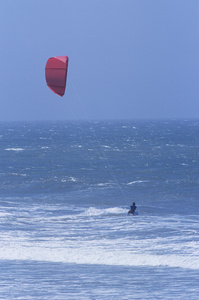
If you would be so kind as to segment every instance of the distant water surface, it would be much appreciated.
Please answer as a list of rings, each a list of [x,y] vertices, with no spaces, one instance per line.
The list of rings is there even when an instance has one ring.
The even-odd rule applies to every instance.
[[[0,191],[0,299],[166,299],[194,300],[199,298],[198,278],[199,274],[199,128],[199,121],[181,120],[171,121],[118,121],[80,122],[54,122],[0,123]],[[139,216],[127,216],[129,206],[135,200]]]

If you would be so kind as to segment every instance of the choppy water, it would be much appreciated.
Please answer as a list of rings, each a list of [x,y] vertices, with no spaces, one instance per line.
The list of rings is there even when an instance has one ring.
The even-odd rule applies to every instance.
[[[29,123],[1,123],[0,136],[1,167],[0,172],[0,299],[187,299],[194,300],[199,298],[198,276],[199,272],[199,185],[199,121],[154,121],[146,122],[121,121],[119,122],[67,122]],[[139,216],[126,216],[131,202],[136,201]]]

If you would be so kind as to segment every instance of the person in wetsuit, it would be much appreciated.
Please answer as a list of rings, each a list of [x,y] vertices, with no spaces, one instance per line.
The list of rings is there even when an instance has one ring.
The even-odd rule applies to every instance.
[[[137,208],[135,204],[135,202],[133,202],[133,203],[130,207],[130,209],[128,213],[129,214],[133,214],[134,216],[135,212],[136,208]]]

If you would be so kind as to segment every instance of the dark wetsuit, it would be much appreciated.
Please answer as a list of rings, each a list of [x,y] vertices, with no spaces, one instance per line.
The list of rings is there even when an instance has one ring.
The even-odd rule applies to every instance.
[[[130,211],[127,213],[130,213],[134,215],[135,211],[137,207],[135,205],[131,205],[130,207]]]

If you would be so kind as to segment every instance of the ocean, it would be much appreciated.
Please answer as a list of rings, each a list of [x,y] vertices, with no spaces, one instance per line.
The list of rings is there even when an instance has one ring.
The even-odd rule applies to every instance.
[[[0,271],[0,299],[40,299],[45,300],[60,299],[164,299],[199,300],[199,120],[179,120],[129,121],[118,121],[18,122],[0,122]],[[138,215],[128,216],[129,205],[136,203]]]

